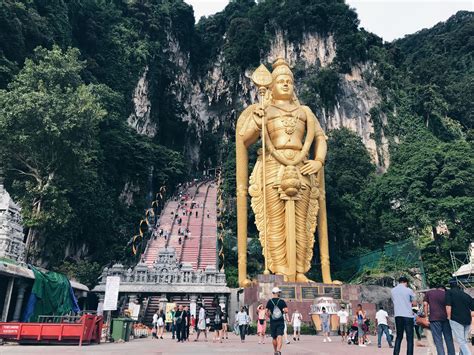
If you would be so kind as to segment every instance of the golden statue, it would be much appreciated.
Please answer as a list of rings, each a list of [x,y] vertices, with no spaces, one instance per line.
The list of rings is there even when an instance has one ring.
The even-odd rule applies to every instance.
[[[265,261],[265,274],[273,273],[284,276],[284,281],[297,282],[311,282],[305,275],[310,268],[313,255],[314,235],[317,226],[323,282],[331,284],[324,182],[324,164],[327,150],[326,137],[316,117],[309,107],[300,104],[294,92],[294,78],[288,64],[280,57],[273,65],[272,74],[262,64],[253,74],[252,79],[259,89],[260,103],[251,105],[244,110],[238,119],[236,128],[237,180],[237,208],[239,284],[244,287],[250,285],[247,275],[247,193],[249,193]],[[248,176],[248,147],[257,142],[261,137],[262,147],[258,152],[258,157],[249,181]],[[314,146],[314,159],[310,158],[310,148]]]

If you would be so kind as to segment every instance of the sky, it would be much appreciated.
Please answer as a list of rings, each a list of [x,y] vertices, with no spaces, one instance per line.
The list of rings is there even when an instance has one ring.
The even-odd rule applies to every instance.
[[[424,28],[429,28],[441,21],[446,20],[460,10],[465,10],[474,11],[474,0],[346,0],[350,7],[355,9],[360,19],[360,26],[389,42],[395,39],[404,37],[405,35],[414,33]],[[229,0],[184,0],[194,7],[196,21],[202,16],[209,16],[224,9]]]

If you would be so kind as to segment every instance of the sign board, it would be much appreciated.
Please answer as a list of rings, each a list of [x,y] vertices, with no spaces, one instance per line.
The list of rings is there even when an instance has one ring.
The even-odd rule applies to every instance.
[[[129,305],[129,310],[131,314],[131,318],[135,320],[138,320],[138,318],[140,310],[140,305],[135,303],[136,302],[130,302]]]
[[[118,297],[119,293],[120,281],[120,277],[118,276],[107,276],[104,303],[103,310],[106,311],[116,310],[117,308]]]
[[[280,296],[284,299],[295,299],[296,297],[296,288],[292,286],[280,286],[281,292]]]
[[[338,300],[342,298],[341,291],[341,287],[324,287],[324,294],[327,295],[332,295],[333,298]]]
[[[302,300],[303,299],[311,299],[311,300],[318,297],[319,295],[319,289],[316,285],[316,287],[301,287]]]

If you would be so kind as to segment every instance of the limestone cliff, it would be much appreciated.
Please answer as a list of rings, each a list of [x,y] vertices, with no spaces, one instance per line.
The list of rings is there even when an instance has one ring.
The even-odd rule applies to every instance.
[[[226,65],[226,58],[222,49],[207,71],[198,75],[193,75],[193,65],[189,52],[182,50],[179,41],[169,33],[167,46],[165,53],[168,59],[175,67],[175,79],[168,88],[178,105],[182,107],[181,121],[188,123],[188,136],[184,154],[193,162],[199,161],[201,138],[204,132],[219,134],[225,140],[230,139],[238,115],[244,107],[256,101],[257,93],[250,79],[253,68],[249,68],[241,73],[237,82],[231,80]],[[389,164],[388,141],[384,132],[387,117],[381,116],[381,129],[376,133],[374,123],[370,110],[382,101],[377,90],[366,80],[365,75],[376,73],[376,66],[372,63],[360,63],[352,67],[350,74],[340,74],[339,89],[333,109],[325,109],[317,105],[316,113],[324,129],[329,130],[345,127],[357,133],[362,139],[379,171],[385,171]],[[270,65],[277,57],[285,57],[292,66],[315,71],[331,65],[336,57],[337,45],[332,35],[324,36],[314,33],[304,33],[299,42],[288,42],[283,31],[277,31],[270,45],[268,52],[261,55],[261,61]],[[149,136],[154,136],[159,128],[159,124],[150,121],[150,110],[157,109],[152,107],[150,103],[147,74],[149,68],[145,68],[143,74],[138,80],[132,99],[135,109],[128,119],[128,123],[139,133]],[[300,83],[296,82],[297,88],[301,88]]]

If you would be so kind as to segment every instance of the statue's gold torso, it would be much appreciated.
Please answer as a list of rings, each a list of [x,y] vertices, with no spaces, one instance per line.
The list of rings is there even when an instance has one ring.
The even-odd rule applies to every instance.
[[[276,149],[288,149],[301,150],[303,146],[303,141],[306,128],[306,114],[302,107],[299,105],[290,104],[281,106],[272,105],[267,106],[266,112],[268,132],[273,144]]]

